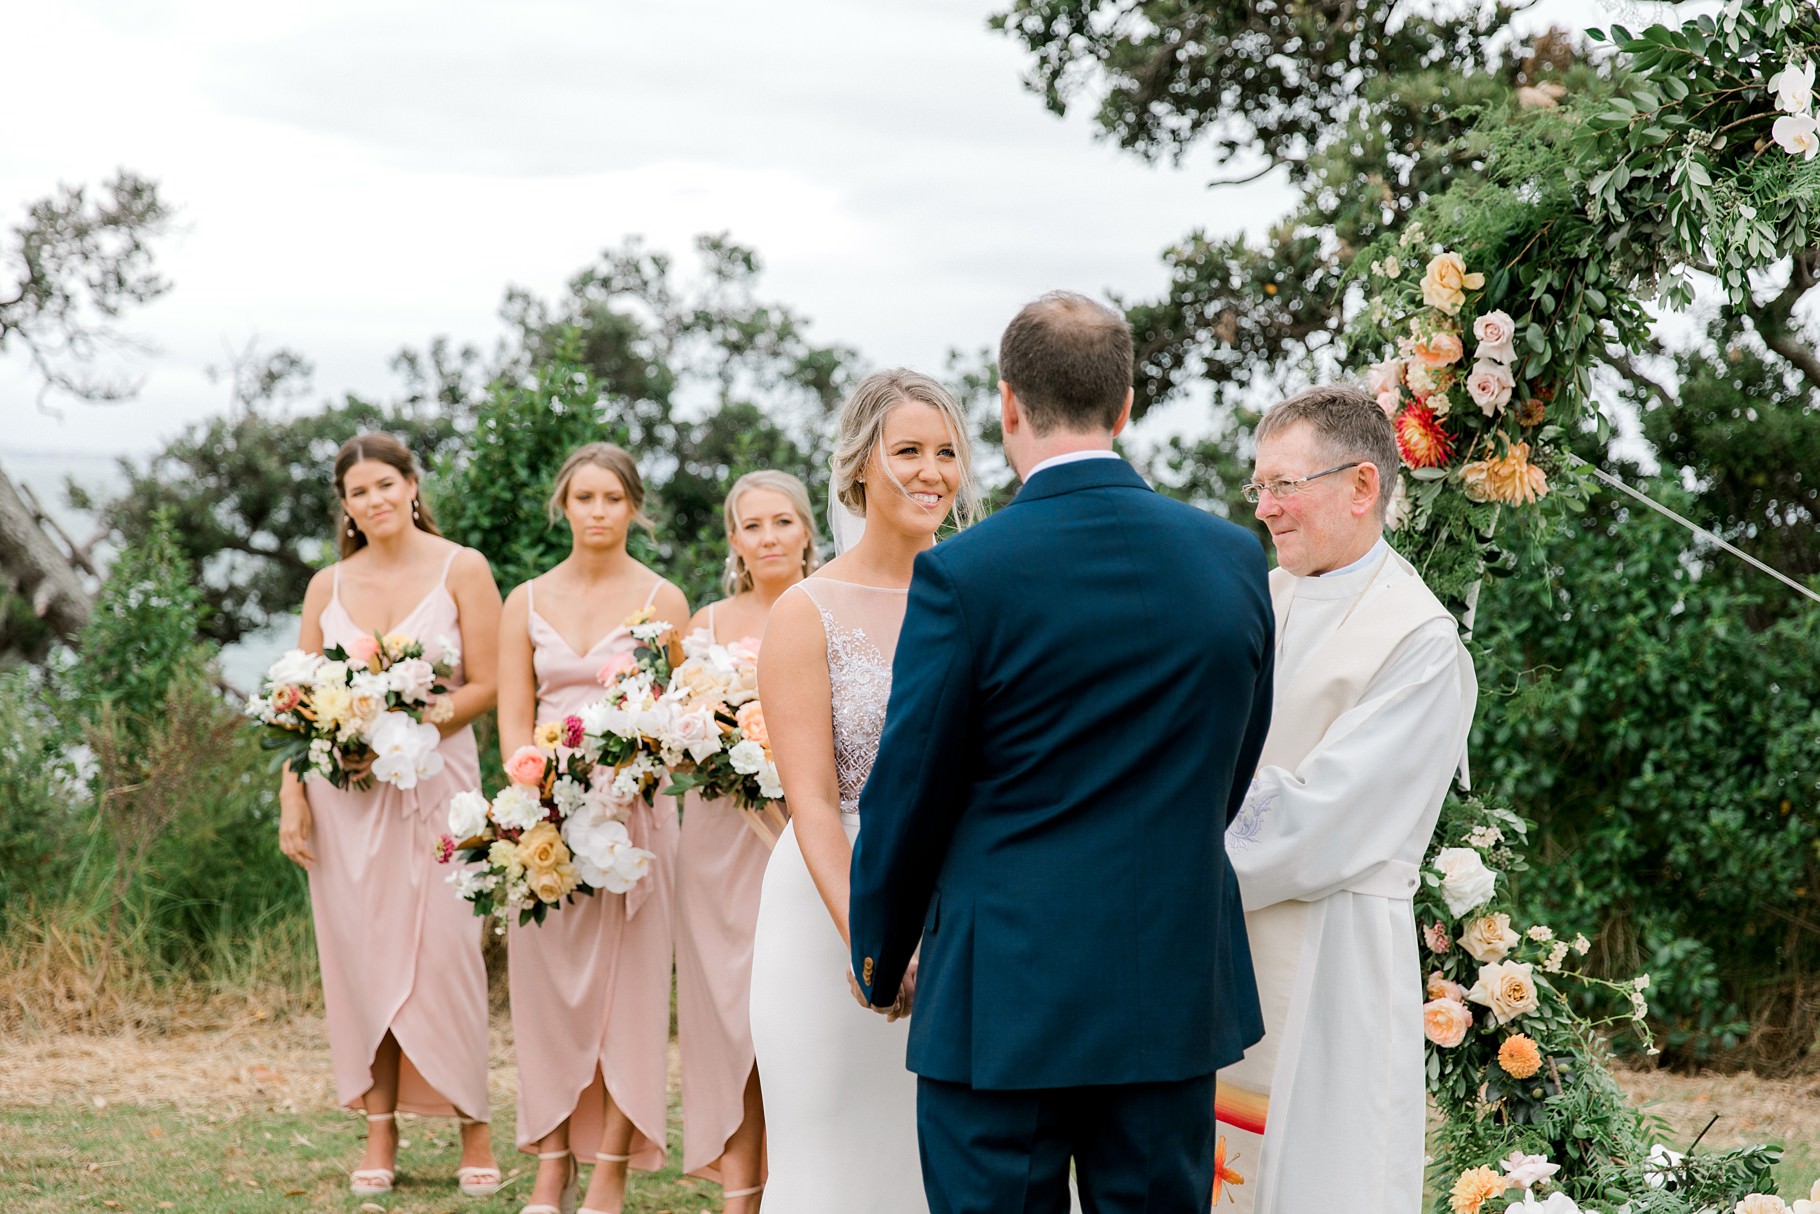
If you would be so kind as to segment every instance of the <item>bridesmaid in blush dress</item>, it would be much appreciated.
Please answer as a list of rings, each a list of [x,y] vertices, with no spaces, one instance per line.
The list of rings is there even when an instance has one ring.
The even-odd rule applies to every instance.
[[[377,1195],[393,1188],[398,1140],[395,1112],[460,1116],[462,1151],[456,1180],[466,1195],[490,1195],[502,1184],[488,1137],[488,1007],[480,922],[449,890],[433,853],[452,796],[479,784],[477,747],[469,722],[492,707],[499,596],[485,557],[442,538],[418,492],[418,475],[410,451],[388,434],[363,434],[343,444],[334,463],[334,480],[341,501],[340,562],[314,576],[306,593],[298,647],[313,652],[380,634],[402,633],[422,641],[433,659],[444,646],[458,645],[461,658],[440,728],[443,771],[406,791],[388,784],[342,791],[316,775],[303,780],[286,770],[281,791],[280,844],[286,855],[307,869],[338,1100],[368,1117],[368,1144],[349,1186],[358,1195]]]
[[[595,1163],[583,1209],[594,1214],[620,1214],[629,1167],[658,1170],[665,1161],[666,1094],[670,999],[672,882],[679,829],[673,799],[657,797],[655,807],[638,803],[627,825],[634,843],[655,855],[646,877],[624,895],[599,891],[552,910],[541,924],[508,927],[509,982],[519,1077],[517,1144],[540,1159],[533,1191],[521,1214],[565,1214],[572,1209],[579,1172],[576,1154]],[[597,675],[609,659],[635,647],[624,620],[644,607],[679,625],[690,615],[682,592],[630,556],[625,547],[630,526],[642,523],[643,485],[631,456],[610,443],[592,443],[571,454],[557,475],[549,513],[566,519],[572,534],[571,553],[560,564],[511,591],[500,622],[499,726],[503,755],[532,742],[537,727],[578,711],[605,694]]]
[[[732,801],[704,801],[693,792],[685,798],[677,873],[676,925],[677,1007],[682,1076],[684,1172],[721,1182],[727,1214],[755,1212],[764,1181],[764,1119],[749,1020],[750,971],[759,897],[770,848]],[[722,644],[761,639],[772,603],[819,564],[808,493],[800,481],[787,473],[765,470],[742,475],[726,496],[724,515],[730,551],[723,583],[729,597],[699,610],[690,624]]]

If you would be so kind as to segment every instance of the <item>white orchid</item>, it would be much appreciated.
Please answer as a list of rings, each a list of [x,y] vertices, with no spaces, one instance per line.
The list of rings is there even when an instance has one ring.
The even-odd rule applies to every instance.
[[[1791,115],[1807,115],[1812,104],[1815,79],[1815,63],[1810,60],[1797,65],[1791,62],[1767,81],[1767,87],[1775,95],[1778,108]]]
[[[1525,1154],[1519,1150],[1499,1162],[1512,1183],[1527,1190],[1550,1179],[1560,1170],[1560,1165],[1549,1163],[1544,1156],[1537,1154]]]
[[[1806,159],[1812,159],[1820,149],[1820,124],[1814,117],[1804,114],[1793,114],[1779,117],[1772,126],[1772,136],[1777,144],[1790,155],[1799,155]]]
[[[419,780],[436,775],[443,769],[444,761],[438,749],[441,734],[435,725],[417,722],[402,712],[384,712],[368,739],[375,756],[372,772],[375,778],[404,790],[414,789]]]

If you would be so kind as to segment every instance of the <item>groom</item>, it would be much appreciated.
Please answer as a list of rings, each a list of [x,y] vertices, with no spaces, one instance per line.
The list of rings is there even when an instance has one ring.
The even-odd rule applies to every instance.
[[[1132,343],[1122,316],[1080,295],[1053,292],[1024,308],[1005,331],[999,354],[1005,454],[1025,484],[1009,507],[917,558],[879,753],[861,802],[862,828],[853,852],[850,915],[854,971],[871,1006],[890,1009],[921,951],[907,1063],[919,1077],[918,1120],[925,1185],[932,1214],[1066,1211],[1071,1159],[1086,1211],[1205,1212],[1213,1178],[1213,1075],[1262,1035],[1236,882],[1222,840],[1256,765],[1271,713],[1273,621],[1261,546],[1249,532],[1155,493],[1111,448],[1131,411]]]

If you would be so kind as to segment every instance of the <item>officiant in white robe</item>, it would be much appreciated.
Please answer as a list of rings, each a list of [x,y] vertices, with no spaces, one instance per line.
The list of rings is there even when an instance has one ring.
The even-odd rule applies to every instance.
[[[1279,566],[1271,575],[1278,645],[1272,725],[1246,804],[1228,831],[1228,851],[1238,876],[1266,1026],[1266,1039],[1220,1076],[1216,1107],[1225,1181],[1215,1196],[1222,1209],[1288,1214],[1343,1207],[1350,1214],[1418,1214],[1422,1206],[1425,1108],[1421,970],[1412,898],[1449,781],[1465,774],[1465,746],[1477,698],[1476,676],[1451,614],[1383,538],[1385,506],[1399,463],[1392,426],[1370,396],[1352,388],[1320,388],[1280,403],[1260,423],[1255,473],[1247,492],[1272,535]]]

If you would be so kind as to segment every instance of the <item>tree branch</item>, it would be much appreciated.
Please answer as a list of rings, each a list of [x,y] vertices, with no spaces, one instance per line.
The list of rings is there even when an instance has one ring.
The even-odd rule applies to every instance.
[[[1637,386],[1656,398],[1665,406],[1673,408],[1677,403],[1676,397],[1667,387],[1642,371],[1635,363],[1627,351],[1606,349],[1602,354],[1603,361]]]
[[[1793,310],[1802,297],[1816,285],[1815,248],[1799,250],[1794,256],[1789,283],[1775,298],[1760,304],[1753,303],[1746,308],[1746,313],[1767,347],[1795,366],[1813,389],[1820,389],[1820,359],[1806,338],[1793,323]]]

